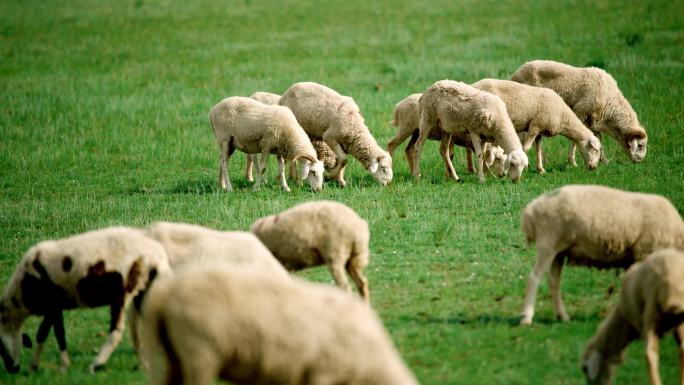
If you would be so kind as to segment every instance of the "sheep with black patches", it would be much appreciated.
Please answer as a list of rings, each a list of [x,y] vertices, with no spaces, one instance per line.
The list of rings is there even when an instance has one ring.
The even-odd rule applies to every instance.
[[[482,91],[464,83],[448,80],[442,80],[436,82],[424,92],[419,101],[420,111],[419,136],[415,144],[414,158],[412,174],[416,179],[420,179],[419,161],[423,145],[432,130],[440,126],[444,133],[452,135],[467,134],[472,142],[478,161],[478,176],[480,183],[484,183],[485,179],[483,170],[484,160],[484,142],[494,142],[503,148],[506,155],[505,168],[513,182],[517,182],[520,178],[524,169],[528,166],[528,160],[501,98],[488,92]],[[451,177],[457,179],[453,166],[447,152],[441,149],[441,155]]]
[[[405,149],[405,153],[409,169],[414,170],[413,161],[415,149],[415,144],[419,135],[419,122],[420,118],[419,101],[421,94],[417,93],[410,95],[395,105],[393,113],[393,120],[389,123],[398,128],[396,135],[387,143],[387,150],[392,158],[395,149],[407,138],[411,137]],[[503,149],[498,146],[486,142],[485,149],[485,159],[484,163],[487,169],[494,170],[496,176],[501,177],[505,175],[504,170],[505,155]],[[469,135],[462,133],[458,135],[451,135],[451,144],[445,144],[440,147],[440,151],[445,148],[448,150],[448,155],[453,161],[454,153],[454,144],[458,145],[466,149],[466,158],[467,168],[469,172],[475,172],[472,163],[472,144]],[[439,126],[432,129],[428,135],[428,139],[437,141],[450,140],[443,133]],[[447,177],[449,178],[448,167],[445,171]]]
[[[172,269],[177,269],[188,263],[194,263],[199,260],[214,259],[226,261],[233,264],[251,266],[257,269],[288,277],[289,274],[268,249],[253,233],[240,231],[219,231],[193,224],[166,222],[154,222],[143,229],[144,234],[159,242],[164,247]]]
[[[627,268],[635,262],[645,259],[647,255],[656,250],[671,247],[684,250],[684,224],[677,210],[666,198],[657,195],[628,192],[601,186],[587,185],[568,185],[535,198],[522,212],[522,230],[526,236],[528,243],[536,245],[537,259],[534,267],[528,278],[522,315],[521,324],[531,324],[534,314],[534,303],[541,278],[550,269],[549,284],[557,317],[565,322],[570,319],[563,303],[560,291],[561,272],[564,264],[581,265],[599,268]]]
[[[344,177],[344,172],[347,162],[347,154],[351,154],[368,170],[378,183],[384,186],[391,182],[393,176],[392,171],[392,157],[378,145],[365,123],[358,106],[351,97],[344,96],[325,86],[311,82],[301,82],[291,86],[280,98],[280,105],[289,107],[312,140],[323,140],[332,150],[336,156],[336,165],[329,172],[330,178],[335,180],[342,186],[347,186]]]
[[[598,138],[586,127],[582,123],[557,93],[550,89],[532,86],[508,80],[488,79],[483,79],[471,85],[476,88],[499,96],[505,104],[509,116],[518,134],[524,136],[523,151],[527,152],[535,143],[537,159],[537,169],[539,173],[545,173],[541,144],[542,137],[561,135],[567,138],[579,147],[587,167],[590,171],[596,168],[600,158],[601,150],[601,144]]]
[[[664,249],[647,256],[645,261],[634,264],[625,274],[622,281],[620,300],[618,304],[601,324],[596,333],[587,344],[582,359],[582,367],[588,385],[609,385],[612,381],[613,375],[617,367],[622,361],[623,352],[632,341],[640,338],[645,341],[645,355],[647,360],[650,385],[662,385],[658,369],[659,353],[659,341],[667,331],[673,330],[680,354],[680,383],[684,385],[684,253],[673,249]]]
[[[350,274],[364,300],[368,302],[370,298],[367,279],[363,273],[369,261],[369,230],[367,222],[363,219],[351,208],[341,203],[329,201],[314,201],[300,204],[278,214],[259,219],[251,226],[251,230],[289,271],[326,264],[330,270],[336,283],[345,290],[351,291],[344,269]]]
[[[103,367],[120,341],[125,328],[125,311],[133,300],[138,301],[149,284],[155,277],[170,273],[167,256],[162,246],[157,242],[143,235],[140,231],[123,227],[113,227],[89,232],[63,239],[42,241],[29,249],[23,256],[4,291],[0,304],[0,354],[8,371],[15,374],[20,368],[21,328],[28,316],[35,315],[43,317],[37,333],[37,344],[31,364],[32,369],[38,368],[41,354],[50,329],[54,328],[61,355],[62,368],[66,369],[70,364],[65,338],[63,310],[109,306],[111,311],[110,334],[90,366],[91,372]],[[132,335],[138,335],[137,314],[134,310],[130,316]],[[25,346],[30,345],[30,339],[24,335]],[[134,337],[134,348],[138,350],[137,341]]]
[[[209,119],[220,150],[220,161],[219,180],[221,187],[228,191],[233,191],[228,175],[228,166],[231,155],[237,149],[248,154],[260,154],[257,177],[254,188],[258,190],[262,181],[268,155],[272,153],[276,154],[278,161],[280,185],[284,191],[290,191],[284,175],[284,160],[300,162],[302,179],[306,179],[314,191],[321,191],[323,181],[323,163],[316,158],[316,153],[308,137],[290,110],[281,106],[267,105],[250,98],[236,96],[224,99],[212,108],[209,113]]]
[[[150,383],[158,385],[174,383],[208,385],[219,379],[235,384],[318,384],[417,385],[417,381],[405,364],[375,312],[360,300],[338,289],[297,279],[286,279],[266,272],[220,264],[199,264],[186,266],[168,279],[159,279],[149,291],[143,311],[143,323],[145,330],[144,356],[150,364]]]
[[[615,139],[628,154],[633,162],[640,162],[645,158],[647,149],[647,134],[645,130],[639,123],[637,115],[618,87],[617,83],[613,77],[602,69],[594,67],[579,68],[562,63],[548,60],[534,60],[524,64],[512,75],[511,80],[533,86],[550,88],[560,95],[566,103],[583,123],[592,130],[600,141],[602,133],[606,133]],[[571,163],[575,165],[575,143],[570,150],[568,158]],[[607,161],[606,156],[602,153],[602,160]]]

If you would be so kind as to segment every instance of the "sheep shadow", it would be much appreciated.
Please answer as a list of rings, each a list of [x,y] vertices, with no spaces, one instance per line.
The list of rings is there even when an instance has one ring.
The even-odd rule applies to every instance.
[[[520,327],[520,321],[521,317],[517,315],[513,316],[504,316],[488,314],[483,314],[475,316],[459,316],[443,318],[419,314],[417,315],[405,315],[397,317],[394,322],[399,323],[410,323],[426,325],[470,325],[468,326],[494,324],[503,325],[511,327]],[[599,322],[604,318],[597,314],[590,314],[588,315],[579,315],[572,318],[571,322]],[[554,317],[542,317],[537,316],[534,320],[534,324],[543,325],[566,324],[558,320]]]

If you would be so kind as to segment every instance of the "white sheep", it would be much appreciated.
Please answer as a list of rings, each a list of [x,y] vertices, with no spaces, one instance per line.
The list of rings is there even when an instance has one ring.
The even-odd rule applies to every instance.
[[[666,198],[656,195],[627,192],[602,186],[586,185],[568,185],[540,196],[527,205],[522,214],[522,230],[525,234],[528,242],[536,244],[537,260],[527,282],[521,324],[532,324],[535,298],[541,278],[550,268],[549,283],[557,317],[565,321],[570,320],[560,294],[561,272],[564,264],[591,266],[599,268],[625,268],[637,261],[641,261],[654,250],[671,247],[684,249],[684,224],[677,210]]]
[[[572,109],[579,119],[601,139],[601,133],[605,133],[613,137],[630,155],[633,162],[639,162],[643,160],[646,154],[647,146],[647,135],[645,129],[639,124],[637,116],[630,104],[620,91],[614,78],[602,69],[593,67],[580,68],[553,61],[543,60],[535,60],[523,64],[512,76],[511,80],[529,85],[549,88],[557,92]],[[575,145],[573,144],[570,151],[568,159],[574,166],[575,162]],[[602,159],[607,160],[602,152]]]
[[[622,281],[621,293],[618,305],[605,319],[587,345],[582,358],[582,368],[588,384],[610,385],[616,368],[622,361],[622,353],[632,341],[640,338],[645,340],[645,352],[651,385],[662,385],[658,368],[659,354],[659,339],[667,332],[673,329],[680,353],[680,383],[684,385],[684,253],[673,249],[664,249],[649,255],[644,262],[634,264],[625,274]]]
[[[253,233],[238,231],[219,231],[196,225],[182,223],[162,222],[154,222],[143,229],[144,234],[160,243],[164,248],[168,257],[171,268],[175,269],[188,263],[193,263],[198,260],[217,258],[238,265],[252,266],[257,269],[285,276],[289,276],[286,270],[275,258],[264,244]]]
[[[258,91],[249,96],[251,98],[265,104],[270,105],[277,105],[280,98],[280,95],[268,92],[264,92]],[[248,181],[252,182],[254,181],[253,174],[253,165],[256,161],[257,154],[246,154],[246,158],[245,177]]]
[[[539,173],[544,173],[541,141],[543,136],[563,135],[579,147],[588,169],[592,170],[596,168],[600,158],[601,150],[601,143],[593,134],[577,117],[558,94],[551,89],[531,86],[509,80],[483,79],[471,85],[476,88],[499,96],[505,104],[509,116],[518,134],[524,136],[523,151],[527,152],[535,143],[537,158],[537,169]]]
[[[122,227],[113,227],[89,232],[63,239],[43,241],[30,248],[23,256],[4,291],[0,304],[0,338],[2,342],[0,352],[8,371],[14,373],[19,370],[20,358],[20,341],[22,326],[28,316],[35,315],[44,317],[37,332],[37,344],[32,361],[31,368],[38,368],[41,354],[50,329],[54,327],[55,335],[60,350],[62,369],[66,369],[70,364],[64,331],[63,310],[87,307],[109,306],[111,310],[110,334],[91,365],[89,370],[94,371],[104,366],[121,339],[125,325],[125,312],[132,300],[138,302],[150,282],[157,276],[168,274],[170,270],[166,254],[160,244],[136,230]],[[133,335],[138,335],[137,313],[133,311],[129,319]],[[24,345],[29,347],[30,339],[24,334]],[[134,349],[138,350],[138,340],[134,338]]]
[[[336,180],[341,186],[346,186],[343,173],[347,163],[347,152],[355,157],[372,175],[382,185],[386,185],[392,181],[392,159],[389,154],[380,147],[366,126],[357,104],[349,97],[343,96],[328,87],[312,82],[301,82],[291,86],[280,98],[280,105],[289,107],[312,140],[322,140],[332,149],[336,156],[336,164],[329,174],[331,178]]]
[[[251,226],[251,230],[289,271],[326,264],[338,285],[347,291],[351,290],[345,272],[345,268],[351,276],[363,298],[369,302],[368,281],[363,272],[369,261],[369,230],[367,222],[360,217],[349,207],[341,203],[329,201],[314,201],[300,204],[278,214],[265,217],[258,220]]]
[[[528,165],[528,160],[502,100],[498,96],[477,89],[464,83],[448,80],[442,80],[436,82],[425,91],[419,101],[421,116],[419,124],[419,136],[415,144],[414,157],[412,174],[416,179],[420,179],[419,161],[423,145],[432,130],[440,126],[445,133],[456,135],[467,133],[471,139],[478,161],[478,175],[480,183],[484,183],[485,179],[483,171],[484,155],[483,146],[486,141],[492,142],[502,147],[507,156],[504,167],[511,179],[515,182],[519,180],[523,171]],[[440,151],[444,162],[452,178],[457,179],[453,166],[449,157],[444,151]]]
[[[212,108],[209,113],[209,119],[220,149],[220,162],[219,181],[222,188],[232,192],[232,187],[228,174],[228,166],[230,158],[235,149],[251,154],[260,154],[257,177],[254,188],[258,189],[263,179],[267,158],[270,153],[276,154],[278,161],[280,185],[284,191],[290,191],[284,175],[284,160],[300,162],[302,179],[306,179],[314,191],[320,191],[323,183],[323,163],[316,158],[316,153],[308,137],[290,110],[281,106],[267,105],[250,98],[236,96],[224,99]]]
[[[420,92],[409,96],[396,104],[393,113],[393,120],[389,123],[398,128],[396,135],[387,143],[387,150],[392,158],[395,149],[407,138],[411,137],[405,149],[405,154],[410,171],[414,168],[413,163],[415,143],[419,135],[419,125],[420,115],[419,106]],[[504,169],[505,155],[503,149],[498,146],[493,146],[489,143],[486,143],[485,150],[485,159],[484,163],[487,169],[494,170],[496,176],[500,177],[504,175]],[[453,161],[454,153],[453,148],[455,144],[460,146],[466,148],[466,158],[467,168],[469,172],[475,172],[472,163],[472,143],[468,134],[461,134],[451,136],[451,145],[443,144],[440,149],[446,148],[449,151],[447,155]],[[438,126],[430,131],[428,139],[438,141],[449,140],[443,134],[441,127]],[[446,177],[450,177],[447,167],[446,172]]]
[[[236,384],[320,384],[417,385],[417,381],[402,360],[380,320],[373,310],[358,299],[338,289],[297,279],[285,279],[266,272],[232,266],[202,263],[187,266],[168,279],[161,279],[152,286],[145,300],[143,311],[143,324],[145,331],[144,357],[150,364],[150,382],[157,385],[175,383],[209,385],[218,378]]]

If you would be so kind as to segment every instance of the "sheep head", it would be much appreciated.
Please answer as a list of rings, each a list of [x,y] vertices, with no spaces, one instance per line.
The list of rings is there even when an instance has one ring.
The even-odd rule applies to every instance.
[[[293,161],[299,161],[300,167],[300,176],[302,180],[306,180],[311,187],[313,191],[317,192],[321,190],[323,185],[324,163],[321,161],[306,155],[295,157]]]
[[[521,177],[523,172],[528,166],[528,159],[526,154],[521,150],[516,150],[509,153],[504,164],[504,169],[509,175],[509,176],[513,182],[517,182]]]
[[[592,170],[596,169],[600,160],[601,154],[601,148],[602,146],[598,138],[592,135],[583,145],[579,147],[588,169]]]
[[[645,158],[647,149],[647,145],[648,139],[643,128],[639,127],[640,132],[638,132],[636,128],[637,133],[630,137],[627,141],[627,143],[632,161],[636,163],[641,162]]]
[[[582,360],[582,370],[585,376],[586,382],[589,385],[607,385],[611,383],[619,361],[611,360],[606,359],[597,349],[591,349],[586,351]]]
[[[25,347],[30,348],[32,344],[28,335],[21,333],[21,327],[23,318],[16,313],[23,309],[14,309],[14,305],[6,304],[4,300],[0,305],[0,353],[6,369],[10,373],[17,373],[20,368],[20,359],[22,343]]]
[[[392,164],[392,159],[388,152],[382,152],[384,153],[376,157],[372,158],[368,170],[372,175],[380,184],[384,186],[390,183],[393,177]]]

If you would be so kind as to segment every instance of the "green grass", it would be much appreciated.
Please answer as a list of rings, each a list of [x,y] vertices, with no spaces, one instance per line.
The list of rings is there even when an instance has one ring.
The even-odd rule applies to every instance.
[[[568,1],[262,1],[59,1],[7,0],[0,2],[0,243],[0,282],[6,283],[22,253],[36,242],[117,224],[139,226],[155,220],[183,221],[223,229],[246,229],[257,218],[312,199],[331,199],[348,204],[369,221],[372,233],[369,276],[374,305],[407,363],[423,384],[583,384],[578,360],[584,344],[616,299],[606,291],[620,279],[608,271],[567,268],[562,286],[572,323],[555,323],[546,283],[542,284],[534,327],[516,327],[526,278],[536,256],[519,231],[519,212],[537,194],[570,183],[592,183],[667,196],[681,212],[684,208],[684,108],[684,28],[680,2]],[[612,162],[593,172],[565,165],[567,141],[558,137],[546,141],[548,175],[527,171],[519,185],[489,177],[485,186],[465,171],[463,151],[457,151],[456,167],[463,183],[445,182],[436,143],[428,143],[422,161],[423,180],[416,184],[410,176],[400,147],[395,154],[395,181],[386,188],[379,187],[354,159],[348,168],[346,190],[329,183],[319,195],[302,186],[285,195],[273,181],[259,192],[252,192],[242,174],[244,156],[236,155],[230,169],[236,193],[218,192],[218,152],[206,117],[209,109],[227,95],[248,95],[257,90],[280,93],[297,81],[318,81],[355,98],[378,142],[384,145],[395,131],[388,123],[395,103],[443,78],[472,82],[485,77],[508,78],[523,62],[542,57],[581,66],[598,64],[614,75],[650,135],[646,161],[633,165],[610,138],[603,143]],[[51,336],[38,373],[26,373],[30,352],[24,351],[22,372],[14,377],[0,370],[0,384],[146,384],[127,337],[113,354],[106,371],[90,376],[86,368],[105,337],[108,321],[107,309],[67,311],[67,337],[73,362],[69,375],[58,373],[58,350]],[[615,383],[646,383],[647,377],[641,342],[630,346]],[[677,352],[670,338],[662,344],[661,369],[666,385],[677,383]],[[301,273],[305,278],[329,283],[331,279],[324,267]],[[38,319],[31,319],[24,328],[34,335]]]

